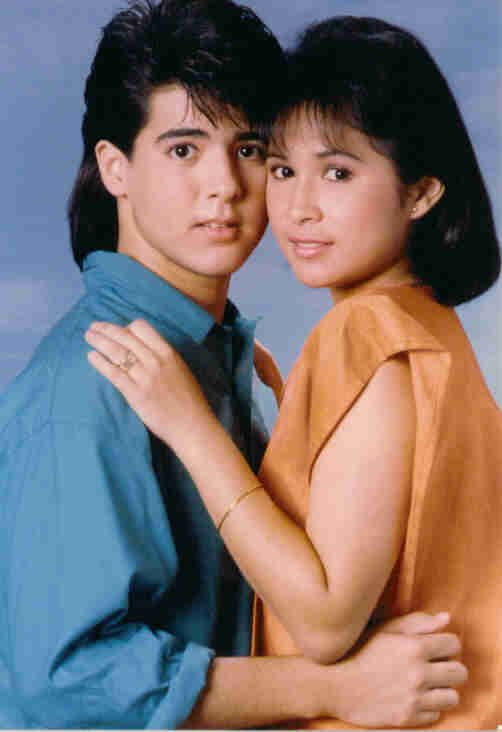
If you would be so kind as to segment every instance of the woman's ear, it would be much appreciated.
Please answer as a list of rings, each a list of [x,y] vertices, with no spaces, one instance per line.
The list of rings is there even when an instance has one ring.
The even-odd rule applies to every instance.
[[[101,178],[104,186],[111,195],[117,198],[126,195],[127,169],[128,159],[121,150],[107,140],[100,140],[95,147],[95,155]]]
[[[411,203],[410,218],[414,220],[422,218],[429,210],[433,208],[443,195],[445,191],[445,186],[438,178],[425,176],[420,179],[417,183],[411,186],[410,195],[409,199]]]

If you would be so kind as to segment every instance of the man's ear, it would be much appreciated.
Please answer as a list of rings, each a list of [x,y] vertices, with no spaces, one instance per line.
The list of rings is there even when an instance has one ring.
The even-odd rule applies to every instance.
[[[445,186],[438,178],[425,176],[420,179],[417,183],[411,186],[411,194],[410,199],[411,203],[410,218],[414,220],[422,218],[428,211],[432,209],[441,198],[445,191]]]
[[[127,158],[121,150],[107,140],[100,140],[95,147],[95,155],[100,174],[103,184],[110,194],[117,198],[125,195],[127,191],[126,187],[127,179],[127,166],[128,162]]]

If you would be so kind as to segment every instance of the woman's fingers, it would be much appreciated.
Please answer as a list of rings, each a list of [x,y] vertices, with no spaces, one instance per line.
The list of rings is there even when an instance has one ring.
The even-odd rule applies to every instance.
[[[149,347],[128,328],[123,327],[110,323],[94,322],[85,334],[86,341],[115,365],[121,367],[123,371],[128,373],[131,378],[139,378],[142,371],[141,367],[153,368],[157,365],[158,357]]]
[[[126,328],[110,323],[94,323],[85,334],[86,340],[95,350],[88,354],[89,362],[120,391],[148,428],[174,448],[185,439],[187,426],[192,424],[194,413],[213,416],[197,381],[180,355],[145,321],[135,321]]]
[[[160,356],[164,355],[169,351],[170,347],[167,341],[146,321],[142,319],[136,319],[129,324],[128,329],[133,334],[151,349],[152,352]]]
[[[88,360],[96,370],[109,380],[123,395],[129,403],[134,397],[135,384],[125,371],[113,363],[107,358],[97,351],[92,351],[87,354]]]

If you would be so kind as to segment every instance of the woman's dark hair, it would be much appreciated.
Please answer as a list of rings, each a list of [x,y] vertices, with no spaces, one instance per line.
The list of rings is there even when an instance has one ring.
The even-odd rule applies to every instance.
[[[394,162],[398,175],[404,184],[414,183],[424,176],[436,177],[445,185],[445,192],[437,204],[423,217],[413,223],[407,253],[414,273],[421,282],[432,287],[436,299],[443,304],[456,305],[469,300],[486,291],[496,280],[500,271],[500,253],[489,198],[469,136],[452,93],[443,75],[423,44],[408,32],[378,19],[349,17],[333,18],[307,28],[295,48],[288,53],[290,79],[273,133],[278,143],[288,116],[302,108],[313,117],[327,139],[335,121],[345,122],[369,136],[375,148]]]
[[[104,29],[85,87],[85,111],[82,126],[84,148],[83,157],[68,205],[68,214],[74,258],[81,268],[86,254],[98,249],[115,251],[117,246],[118,228],[116,201],[103,185],[93,149],[99,140],[107,139],[130,157],[137,135],[147,122],[149,97],[156,88],[167,83],[176,83],[183,87],[194,106],[213,122],[222,116],[242,115],[252,127],[264,131],[269,129],[274,110],[276,84],[284,70],[284,55],[276,39],[252,10],[228,0],[140,0],[115,16]]]

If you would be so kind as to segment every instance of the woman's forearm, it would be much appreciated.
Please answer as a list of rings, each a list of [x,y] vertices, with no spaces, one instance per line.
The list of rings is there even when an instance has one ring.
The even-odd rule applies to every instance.
[[[191,431],[190,440],[182,440],[183,430],[169,440],[191,474],[217,527],[230,506],[235,506],[223,522],[222,535],[232,555],[252,586],[275,613],[303,653],[322,663],[329,663],[345,654],[359,637],[380,597],[398,559],[405,535],[410,502],[416,419],[408,359],[395,358],[381,366],[357,401],[326,442],[313,467],[306,527],[299,526],[262,490],[254,491],[235,505],[236,500],[255,486],[257,481],[245,460],[208,408],[202,405],[192,414],[198,429]]]
[[[305,531],[274,503],[264,489],[252,493],[237,505],[226,518],[221,530],[225,542],[248,582],[273,610],[291,634],[302,653],[324,663],[332,662],[343,655],[357,639],[362,629],[353,627],[350,622],[350,616],[340,602],[340,616],[336,611],[321,560]],[[257,485],[258,481],[243,457],[217,420],[207,415],[190,435],[190,440],[180,440],[172,446],[190,473],[214,522],[218,525],[230,505],[245,492]]]
[[[101,350],[89,353],[89,360],[119,389],[147,426],[174,449],[192,476],[217,527],[226,515],[222,530],[224,540],[249,582],[273,610],[293,638],[300,651],[318,661],[328,663],[344,654],[355,643],[374,609],[397,560],[404,538],[409,507],[415,433],[415,406],[407,357],[391,359],[380,367],[358,399],[327,440],[312,469],[308,513],[304,531],[263,491],[251,491],[257,481],[245,460],[212,413],[194,377],[178,354],[144,321],[133,322],[128,330],[111,324],[102,324],[85,335],[89,342]],[[134,353],[138,349],[135,380],[113,364],[117,348]]]

